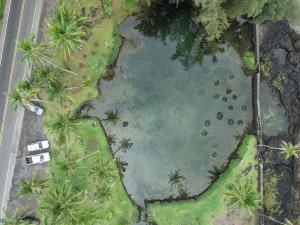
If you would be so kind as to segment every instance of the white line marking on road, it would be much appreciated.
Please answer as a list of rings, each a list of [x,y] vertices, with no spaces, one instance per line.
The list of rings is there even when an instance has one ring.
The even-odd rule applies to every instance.
[[[8,103],[8,99],[10,92],[11,85],[12,79],[12,73],[13,75],[15,61],[17,48],[17,41],[19,38],[20,30],[23,17],[24,5],[25,0],[23,0],[22,5],[20,19],[18,25],[17,37],[15,41],[15,45],[13,59],[12,66],[9,77],[9,82],[7,94],[5,100],[5,104],[3,116],[0,133],[0,147],[2,143],[2,137],[5,121],[7,110]]]
[[[18,25],[17,38],[15,43],[15,47],[13,59],[9,82],[8,91],[7,93],[9,94],[10,92],[10,88],[12,79],[13,69],[14,71],[14,66],[13,66],[15,61],[17,46],[17,41],[19,38],[21,23],[23,18],[24,4],[25,0],[23,0],[22,5],[20,19]],[[6,190],[8,181],[8,177],[9,169],[8,169],[6,174],[4,191],[3,193],[3,197],[1,202],[0,215],[1,220],[3,217],[4,203]],[[7,110],[8,94],[6,97],[4,112],[3,117],[0,134],[0,147],[2,143],[2,136],[4,125]],[[10,154],[9,166],[10,166],[11,160],[11,156]]]
[[[0,217],[1,221],[3,218],[3,211],[5,210],[4,207],[4,200],[3,202],[5,194],[3,196],[1,208],[0,211],[1,209]],[[6,179],[4,189],[4,193],[6,193],[7,184],[8,180],[7,178],[8,176],[9,170],[8,170],[6,175]],[[12,154],[11,152],[9,160],[9,165],[10,167],[12,156],[11,158]]]
[[[4,36],[4,40],[3,47],[0,57],[0,63],[1,61],[0,65],[2,65],[2,58],[5,44],[6,38],[6,33],[8,24],[8,20],[11,12],[11,2],[13,1],[10,1],[9,10],[7,22],[5,25]]]

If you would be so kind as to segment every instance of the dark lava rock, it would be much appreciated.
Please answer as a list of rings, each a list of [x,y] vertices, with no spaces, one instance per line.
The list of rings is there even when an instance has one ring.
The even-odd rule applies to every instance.
[[[205,121],[205,125],[206,127],[210,126],[211,122],[208,120]]]
[[[205,136],[209,133],[205,130],[203,130],[201,134],[203,135],[201,136]]]
[[[232,74],[230,74],[229,77],[229,79],[234,79],[234,75]]]
[[[233,106],[231,105],[229,105],[228,108],[228,110],[233,110]]]
[[[222,120],[224,116],[223,112],[218,112],[217,114],[217,118],[218,120]]]
[[[215,94],[213,97],[214,99],[218,99],[219,98],[219,94]]]
[[[230,89],[226,89],[226,94],[231,94],[232,90]]]
[[[300,52],[289,52],[288,57],[287,57],[289,62],[292,64],[297,65],[300,63]]]
[[[223,101],[226,102],[228,101],[227,97],[223,97]]]
[[[242,110],[245,111],[247,110],[247,106],[242,106]]]
[[[293,44],[296,49],[300,50],[300,40],[296,40]]]
[[[229,125],[233,125],[234,124],[234,120],[232,119],[228,119],[228,123]]]
[[[243,120],[238,120],[237,123],[238,125],[242,125],[243,124]]]
[[[220,82],[218,81],[220,80],[217,80],[214,82],[215,86],[218,86]]]
[[[130,124],[126,121],[123,122],[123,127],[126,127]]]
[[[235,100],[238,98],[237,95],[233,95],[232,97],[234,101]]]
[[[214,151],[212,155],[214,158],[217,157],[217,153],[215,152]]]
[[[289,51],[292,51],[293,49],[293,44],[291,39],[285,38],[287,39],[283,39],[279,41],[279,45],[280,47]]]

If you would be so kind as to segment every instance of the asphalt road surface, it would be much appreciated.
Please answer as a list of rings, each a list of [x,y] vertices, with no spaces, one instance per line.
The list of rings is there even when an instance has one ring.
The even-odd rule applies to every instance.
[[[20,41],[26,38],[32,33],[37,33],[43,4],[43,0],[6,0],[9,7],[7,26],[4,22],[3,32],[5,32],[4,46],[2,52],[0,52],[0,58],[1,62],[0,67],[0,203],[1,209],[0,220],[3,216],[3,211],[6,207],[15,163],[24,113],[24,109],[20,108],[15,112],[5,93],[10,93],[14,88],[19,80],[26,78],[30,74],[31,70],[30,66],[26,63],[21,62],[22,55],[16,51],[17,41]]]

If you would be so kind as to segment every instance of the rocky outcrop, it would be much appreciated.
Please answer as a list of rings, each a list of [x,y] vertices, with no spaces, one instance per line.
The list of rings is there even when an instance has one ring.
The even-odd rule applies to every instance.
[[[268,76],[263,76],[267,81],[269,86],[279,98],[281,103],[285,108],[289,123],[289,128],[287,134],[280,134],[276,137],[265,137],[265,142],[273,146],[279,146],[279,140],[284,140],[296,143],[300,141],[300,35],[293,30],[286,21],[276,22],[277,23],[268,22],[262,25],[261,34],[262,40],[260,48],[261,50],[261,62],[266,65],[267,63],[270,70]],[[280,152],[265,152],[264,157],[266,164],[266,176],[273,177],[277,177],[276,184],[277,199],[280,203],[272,215],[282,221],[285,217],[294,220],[300,217],[300,159],[286,160],[282,157]],[[279,76],[283,82],[280,89],[274,80]],[[273,210],[266,209],[267,213]],[[274,224],[266,222],[265,224]],[[265,182],[268,182],[268,177]]]

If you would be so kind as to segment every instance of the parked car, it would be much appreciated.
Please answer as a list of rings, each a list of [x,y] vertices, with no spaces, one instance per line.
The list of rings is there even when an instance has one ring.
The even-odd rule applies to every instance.
[[[26,160],[27,165],[41,164],[50,160],[50,153],[48,152],[44,153],[42,153],[34,155],[28,156],[25,158]]]
[[[50,146],[48,141],[46,140],[42,140],[44,141],[40,141],[32,143],[28,145],[27,146],[27,150],[30,151],[36,151],[46,149],[50,147],[48,146]]]
[[[40,116],[43,114],[44,110],[43,108],[32,103],[29,103],[27,107],[28,110]]]

